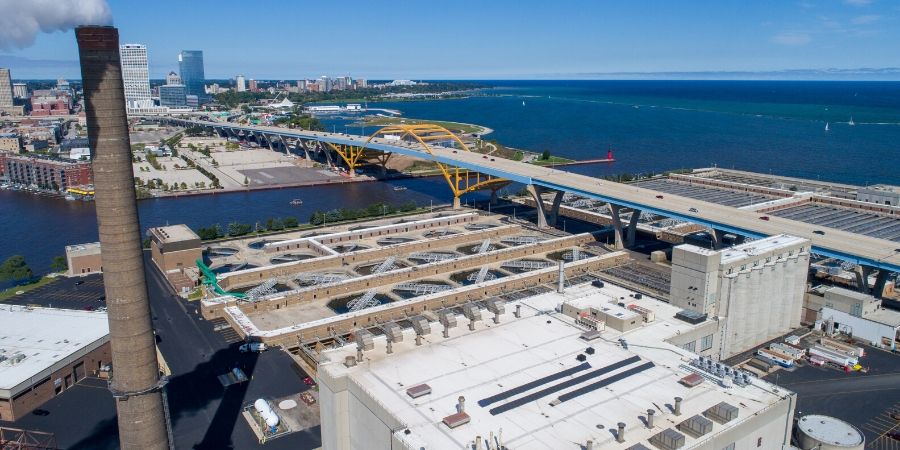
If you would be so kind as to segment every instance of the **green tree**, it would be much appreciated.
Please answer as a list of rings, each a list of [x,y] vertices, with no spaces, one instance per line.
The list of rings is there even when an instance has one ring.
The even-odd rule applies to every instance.
[[[541,159],[544,160],[549,160],[551,156],[550,151],[548,150],[544,150],[541,156]]]
[[[55,272],[62,272],[68,269],[67,259],[63,256],[57,256],[53,258],[50,267]]]
[[[181,181],[180,186],[182,190],[186,190],[188,187],[186,183]]]
[[[10,280],[19,282],[31,279],[33,276],[33,272],[27,264],[24,257],[20,255],[13,255],[6,259],[0,266],[0,281],[10,281]]]
[[[298,226],[298,219],[294,217],[290,216],[284,218],[283,223],[285,228],[294,228]]]

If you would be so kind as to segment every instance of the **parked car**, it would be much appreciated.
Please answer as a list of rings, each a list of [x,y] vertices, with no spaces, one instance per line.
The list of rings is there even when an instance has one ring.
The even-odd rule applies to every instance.
[[[84,280],[78,280],[73,284],[76,286],[78,286],[84,284]]]
[[[700,212],[695,208],[694,209],[693,207],[689,209],[689,212],[696,213]]]
[[[239,351],[243,353],[247,353],[251,352],[256,353],[262,352],[266,350],[266,345],[263,343],[254,342],[250,343],[246,343],[239,346]]]
[[[656,195],[656,198],[658,199],[662,199],[665,197],[662,195]]]
[[[768,216],[760,216],[759,219],[761,220],[768,221],[770,220]]]
[[[821,235],[825,235],[825,232],[821,230],[815,230],[814,229],[813,234]]]
[[[314,386],[315,384],[314,380],[310,377],[306,376],[308,377],[304,377],[303,380],[304,384],[308,386]]]

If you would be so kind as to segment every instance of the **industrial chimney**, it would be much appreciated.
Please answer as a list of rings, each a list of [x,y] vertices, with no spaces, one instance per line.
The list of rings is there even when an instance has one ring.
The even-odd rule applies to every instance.
[[[105,289],[108,311],[113,371],[110,389],[116,399],[120,444],[123,449],[160,450],[169,449],[169,443],[145,277],[133,176],[123,82],[121,73],[118,30],[112,27],[84,26],[75,29],[78,42],[90,146],[92,150],[96,209],[101,247]]]

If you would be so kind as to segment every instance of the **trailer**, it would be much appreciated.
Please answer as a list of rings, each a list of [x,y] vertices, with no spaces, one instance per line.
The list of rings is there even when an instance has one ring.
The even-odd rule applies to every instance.
[[[848,354],[852,356],[856,356],[857,358],[865,356],[865,350],[861,347],[851,345],[832,339],[822,337],[820,340],[821,345],[828,348],[839,352]]]
[[[745,364],[764,373],[768,373],[771,369],[773,364],[769,362],[758,357],[753,357]]]
[[[827,362],[833,363],[841,367],[855,367],[858,363],[858,359],[854,356],[848,355],[844,353],[838,352],[826,347],[817,345],[808,349],[808,353],[810,357],[817,357]]]
[[[794,361],[792,357],[776,351],[765,349],[759,349],[756,355],[765,360],[767,360],[784,367],[789,368],[794,366]]]
[[[769,347],[770,350],[786,355],[790,357],[794,360],[801,359],[806,353],[804,349],[785,343],[779,343],[775,342],[777,343],[772,343]]]

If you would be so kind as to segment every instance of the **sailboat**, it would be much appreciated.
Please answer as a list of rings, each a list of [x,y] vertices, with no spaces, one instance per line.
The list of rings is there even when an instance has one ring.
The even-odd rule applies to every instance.
[[[826,122],[825,129],[826,132],[830,130],[829,124],[830,123]]]
[[[852,115],[848,123],[849,126],[855,126],[855,123],[852,117]]]
[[[522,102],[522,106],[526,106],[526,104],[524,100]]]

